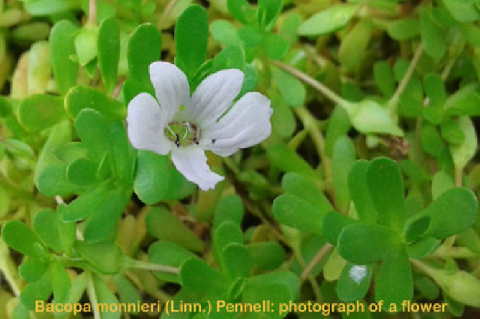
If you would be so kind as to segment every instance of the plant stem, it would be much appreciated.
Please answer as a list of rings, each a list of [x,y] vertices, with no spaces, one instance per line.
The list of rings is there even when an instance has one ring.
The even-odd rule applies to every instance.
[[[463,168],[455,168],[455,186],[458,187],[462,187],[463,183]]]
[[[423,52],[423,47],[421,43],[418,46],[411,62],[396,91],[388,103],[388,108],[394,109],[397,107],[399,98],[400,96],[404,91],[413,74],[414,71]]]
[[[421,271],[426,274],[432,278],[436,277],[435,276],[434,269],[428,266],[424,263],[419,260],[414,259],[410,259],[411,264],[412,264]]]
[[[163,24],[165,20],[165,19],[171,11],[177,2],[179,0],[170,0],[169,2],[164,9],[159,19],[157,27],[161,30],[163,29]]]
[[[325,142],[322,134],[319,129],[317,125],[316,120],[307,109],[303,108],[298,108],[293,109],[301,121],[304,127],[310,135],[315,145],[322,164],[325,175],[325,180],[333,180],[332,171],[330,158],[326,156],[324,151],[325,147]]]
[[[347,109],[351,103],[338,95],[330,89],[312,77],[299,70],[298,70],[291,66],[282,62],[278,61],[271,61],[272,64],[295,76],[299,79],[308,84],[321,93],[326,97],[336,104],[341,106]]]
[[[86,271],[87,279],[87,293],[92,305],[92,310],[94,314],[94,319],[101,319],[98,307],[98,302],[94,285],[93,281],[93,277],[91,273],[88,271]]]
[[[313,270],[318,263],[320,263],[323,258],[329,253],[334,246],[328,243],[322,246],[322,247],[311,260],[307,266],[306,266],[301,275],[300,278],[302,282],[306,279]]]
[[[464,259],[473,258],[477,258],[480,254],[473,252],[469,249],[465,247],[455,247],[445,248],[441,247],[433,254],[428,257],[430,257],[436,258],[434,257],[449,258],[460,258]]]
[[[137,260],[135,260],[132,265],[131,268],[138,269],[142,269],[147,270],[156,271],[173,274],[179,274],[179,268],[168,266],[157,264],[150,263]]]
[[[316,280],[311,273],[309,274],[308,274],[307,278],[311,286],[315,296],[317,302],[321,302],[321,293]],[[306,268],[306,263],[302,255],[300,245],[294,245],[297,247],[293,247],[294,254],[303,270]]]
[[[87,24],[88,23],[94,25],[97,23],[97,0],[89,0],[89,16]]]

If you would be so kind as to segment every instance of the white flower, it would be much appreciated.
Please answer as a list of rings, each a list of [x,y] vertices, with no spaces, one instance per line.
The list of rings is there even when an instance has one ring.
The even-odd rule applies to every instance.
[[[174,165],[188,180],[197,184],[203,190],[211,189],[224,178],[210,170],[204,151],[209,150],[223,157],[229,156],[241,148],[248,148],[266,139],[271,133],[270,119],[272,112],[269,99],[259,93],[251,92],[240,98],[230,110],[230,107],[242,88],[244,74],[240,70],[232,69],[218,71],[203,80],[191,97],[189,85],[186,75],[175,65],[167,62],[155,62],[150,65],[150,78],[155,90],[156,99],[147,93],[138,94],[128,105],[128,136],[133,146],[138,149],[152,151],[161,155],[170,154]]]

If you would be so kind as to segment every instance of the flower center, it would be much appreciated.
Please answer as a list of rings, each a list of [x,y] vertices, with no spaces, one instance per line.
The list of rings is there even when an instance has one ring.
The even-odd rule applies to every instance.
[[[191,123],[187,121],[179,122],[181,121],[175,121],[170,123],[165,129],[165,134],[169,140],[175,143],[177,147],[183,146],[187,146],[193,144],[199,144],[200,131],[196,125]]]

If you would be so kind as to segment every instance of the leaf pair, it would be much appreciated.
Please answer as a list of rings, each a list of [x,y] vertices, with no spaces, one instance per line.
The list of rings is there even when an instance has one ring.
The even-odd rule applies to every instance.
[[[422,258],[432,253],[438,246],[440,240],[463,231],[472,225],[476,217],[478,206],[475,196],[467,189],[457,188],[446,191],[424,210],[406,221],[403,180],[398,164],[387,158],[377,158],[369,163],[365,161],[356,161],[349,174],[349,189],[355,206],[359,221],[355,221],[333,212],[326,214],[322,224],[323,233],[331,243],[338,246],[340,255],[350,262],[357,265],[368,265],[382,260],[381,267],[376,279],[376,299],[385,301],[387,305],[411,299],[413,292],[412,277],[409,258]],[[453,209],[459,209],[462,214],[452,215]]]

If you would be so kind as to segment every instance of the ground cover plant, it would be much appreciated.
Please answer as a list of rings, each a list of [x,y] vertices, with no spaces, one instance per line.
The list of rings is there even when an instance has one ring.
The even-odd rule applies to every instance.
[[[434,0],[412,1],[378,0],[209,0],[0,0],[0,318],[83,318],[106,319],[129,318],[427,318],[478,317],[480,305],[480,227],[477,196],[480,190],[480,167],[476,154],[480,107],[480,0]],[[240,305],[260,305],[260,310],[242,312]],[[356,304],[352,312],[341,307]]]

